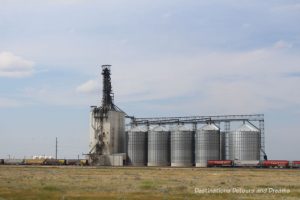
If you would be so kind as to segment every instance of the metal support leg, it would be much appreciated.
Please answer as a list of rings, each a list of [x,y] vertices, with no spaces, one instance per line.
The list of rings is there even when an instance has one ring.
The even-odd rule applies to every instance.
[[[261,141],[261,145],[260,149],[261,147],[260,156],[260,160],[264,160],[265,144],[265,131],[264,124],[264,120],[260,120],[259,123],[259,127],[261,134],[261,138],[260,136]]]
[[[196,132],[197,130],[197,123],[193,123],[193,131]]]
[[[224,151],[225,155],[225,159],[227,160],[231,159],[229,157],[229,139],[230,125],[230,121],[225,121],[224,125],[225,135],[225,153]]]

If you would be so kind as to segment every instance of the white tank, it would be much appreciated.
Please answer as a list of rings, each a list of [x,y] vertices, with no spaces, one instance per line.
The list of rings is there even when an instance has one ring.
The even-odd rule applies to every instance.
[[[243,124],[241,127],[234,131],[230,131],[228,139],[229,141],[229,154],[228,156],[230,160],[259,160],[260,156],[260,131],[255,127],[248,124]]]
[[[133,128],[127,132],[127,161],[128,165],[139,166],[143,166],[147,164],[147,128],[138,126]]]
[[[185,126],[177,126],[176,128],[171,131],[171,166],[177,167],[181,167],[192,166],[193,164],[193,149],[194,135],[193,131],[189,129]]]
[[[148,136],[148,166],[169,166],[170,164],[170,131],[164,127],[162,126],[158,126],[154,128],[149,131]]]
[[[196,131],[195,138],[195,157],[196,167],[207,167],[207,160],[219,160],[220,158],[220,129],[214,124],[208,124]]]

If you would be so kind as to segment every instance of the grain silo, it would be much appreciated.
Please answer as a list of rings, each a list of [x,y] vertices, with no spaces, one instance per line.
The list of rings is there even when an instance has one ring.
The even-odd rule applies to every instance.
[[[220,129],[214,124],[208,124],[201,128],[196,131],[195,136],[195,157],[196,167],[207,167],[207,160],[219,160],[220,158]]]
[[[191,166],[193,165],[193,150],[194,136],[194,132],[182,124],[181,126],[177,126],[174,130],[171,131],[171,166],[176,166],[180,167]]]
[[[110,155],[120,153],[124,153],[124,146],[125,124],[125,113],[117,110],[110,110],[105,113],[101,112],[101,108],[92,107],[90,114],[90,153],[93,154],[106,155]]]
[[[226,137],[227,133],[225,131],[221,131],[223,132],[220,132],[220,160],[227,160],[226,157]]]
[[[242,126],[234,131],[231,131],[228,136],[229,152],[228,159],[233,160],[259,160],[260,158],[260,131],[255,127],[251,125],[247,124],[243,124]]]
[[[127,133],[126,141],[127,157],[127,163],[128,165],[139,166],[143,166],[147,164],[147,130],[145,127],[137,126],[130,129]]]
[[[90,161],[92,165],[112,165],[109,158],[114,155],[125,152],[124,147],[125,123],[125,113],[113,103],[114,98],[112,90],[111,81],[110,75],[111,75],[110,69],[110,65],[102,65],[103,87],[102,99],[101,106],[91,106],[90,119],[90,149],[88,154]]]
[[[154,128],[149,131],[148,136],[148,166],[169,166],[170,164],[170,133],[168,129],[162,126],[158,126]]]

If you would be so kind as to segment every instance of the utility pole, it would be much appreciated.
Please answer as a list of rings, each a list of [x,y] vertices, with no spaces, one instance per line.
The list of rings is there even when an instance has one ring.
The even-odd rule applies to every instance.
[[[55,151],[55,159],[57,159],[58,147],[58,140],[56,136],[56,140]]]

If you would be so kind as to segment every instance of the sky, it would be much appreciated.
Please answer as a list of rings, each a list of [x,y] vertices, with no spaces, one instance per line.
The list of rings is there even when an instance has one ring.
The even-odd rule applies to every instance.
[[[34,155],[55,155],[55,137],[58,137],[58,157],[63,158],[74,158],[88,151],[90,105],[99,105],[101,100],[101,64],[112,64],[112,81],[116,104],[129,115],[140,117],[209,115],[242,114],[265,113],[266,149],[269,159],[278,159],[299,160],[300,144],[300,23],[300,0],[294,0],[164,0],[113,0],[109,1],[95,0],[0,0],[0,158],[13,157],[17,158],[30,157]]]

